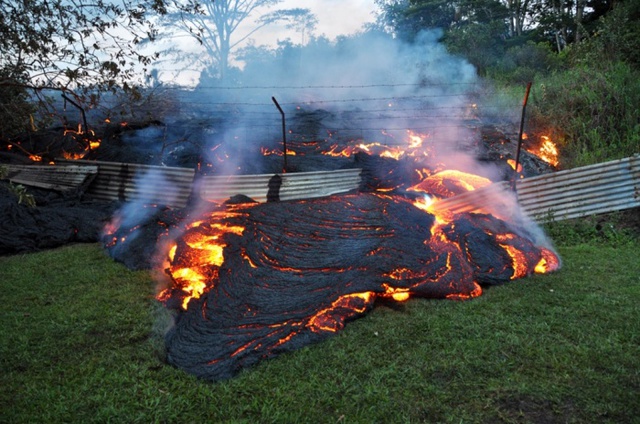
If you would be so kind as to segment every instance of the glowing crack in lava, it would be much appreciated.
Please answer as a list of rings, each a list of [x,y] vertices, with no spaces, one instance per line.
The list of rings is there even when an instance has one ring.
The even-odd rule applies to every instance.
[[[309,200],[220,207],[191,224],[178,240],[167,270],[174,284],[159,294],[158,299],[178,310],[175,325],[166,336],[167,358],[170,363],[204,379],[217,380],[228,378],[263,359],[319,341],[342,329],[347,322],[365,314],[379,297],[402,301],[412,296],[418,297],[462,300],[480,296],[483,285],[499,284],[537,272],[548,272],[559,268],[559,259],[552,251],[535,244],[532,235],[488,214],[464,214],[443,218],[430,213],[428,205],[397,195],[362,193]]]

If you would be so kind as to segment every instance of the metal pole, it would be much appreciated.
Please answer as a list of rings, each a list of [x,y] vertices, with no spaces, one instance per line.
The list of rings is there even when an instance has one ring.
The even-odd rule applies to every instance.
[[[530,81],[527,85],[523,102],[522,113],[519,132],[517,148],[516,153],[514,171],[514,175],[512,183],[512,188],[515,192],[516,186],[516,182],[518,173],[518,169],[520,161],[520,156],[522,141],[524,125],[526,108],[531,87],[532,83]]]
[[[284,159],[284,167],[283,172],[287,172],[288,167],[287,162],[287,154],[286,133],[285,118],[285,114],[283,110],[280,106],[275,97],[271,97],[273,102],[280,112],[282,117],[282,129],[283,137]]]

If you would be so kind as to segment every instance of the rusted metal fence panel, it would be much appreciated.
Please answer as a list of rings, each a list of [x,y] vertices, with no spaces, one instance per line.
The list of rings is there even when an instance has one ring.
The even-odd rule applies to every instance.
[[[98,199],[110,201],[137,201],[149,204],[161,204],[176,207],[185,207],[192,193],[195,170],[187,168],[167,167],[115,162],[97,161],[69,161],[59,160],[55,162],[62,165],[75,164],[89,164],[98,166],[98,174],[87,190],[88,194]]]
[[[202,199],[216,202],[223,201],[235,195],[244,195],[258,202],[266,202],[269,197],[277,198],[281,201],[314,198],[326,196],[358,189],[360,182],[361,169],[343,169],[345,170],[289,173],[266,175],[206,176],[201,179],[199,190]]]
[[[91,179],[95,177],[98,171],[98,166],[85,166],[73,165],[62,167],[58,167],[50,165],[18,165],[8,164],[3,166],[8,170],[5,180],[6,179],[13,183],[42,188],[63,192],[79,189],[90,183]]]
[[[523,210],[536,221],[557,221],[640,207],[640,154],[628,158],[532,177],[517,181],[516,185],[517,199]],[[436,202],[432,207],[437,210],[446,210],[457,213],[462,212],[487,211],[500,215],[501,211],[507,212],[512,206],[511,194],[508,183],[502,182]]]

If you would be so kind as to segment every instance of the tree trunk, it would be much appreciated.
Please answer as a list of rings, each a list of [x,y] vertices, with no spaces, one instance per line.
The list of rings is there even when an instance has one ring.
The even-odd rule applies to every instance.
[[[575,27],[575,44],[580,43],[582,38],[582,24],[584,8],[584,0],[576,0],[576,4]]]

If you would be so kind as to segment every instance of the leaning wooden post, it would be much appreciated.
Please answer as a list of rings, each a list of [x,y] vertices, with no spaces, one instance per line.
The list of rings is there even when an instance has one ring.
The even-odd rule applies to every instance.
[[[520,155],[522,142],[525,117],[526,108],[531,87],[532,83],[530,81],[527,85],[523,102],[522,112],[519,132],[518,141],[515,159],[514,174],[512,181],[512,188],[515,192],[516,188],[516,182],[518,173],[518,169],[520,161]]]

